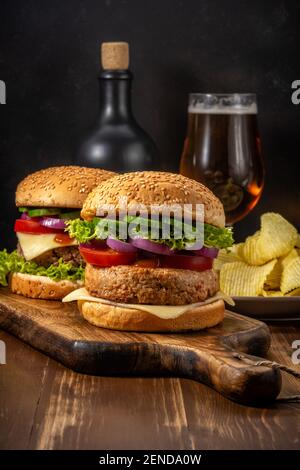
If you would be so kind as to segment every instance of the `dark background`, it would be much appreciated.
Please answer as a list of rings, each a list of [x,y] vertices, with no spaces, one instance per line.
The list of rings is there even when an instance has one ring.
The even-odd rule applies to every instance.
[[[14,206],[14,192],[16,184],[29,172],[50,165],[71,163],[73,154],[79,141],[93,122],[98,110],[98,96],[99,46],[102,41],[119,40],[129,41],[131,48],[131,68],[135,75],[133,105],[137,119],[156,141],[164,157],[164,169],[177,170],[186,127],[188,92],[257,92],[259,101],[259,122],[267,171],[265,191],[259,204],[247,218],[236,226],[236,235],[238,239],[255,230],[262,212],[272,210],[280,212],[300,228],[299,149],[300,138],[299,127],[300,108],[291,104],[291,82],[299,78],[300,1],[222,0],[53,0],[49,1],[27,0],[0,0],[0,79],[7,83],[7,104],[0,106],[0,197],[1,204],[0,245],[13,247],[12,225],[16,214]]]

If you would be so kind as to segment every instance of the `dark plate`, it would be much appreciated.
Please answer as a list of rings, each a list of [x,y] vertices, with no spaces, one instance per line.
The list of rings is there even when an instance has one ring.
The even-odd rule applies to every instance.
[[[234,311],[241,314],[261,320],[268,321],[283,321],[300,320],[300,296],[295,296],[293,297],[232,297],[235,302],[235,307],[230,306],[230,310]]]

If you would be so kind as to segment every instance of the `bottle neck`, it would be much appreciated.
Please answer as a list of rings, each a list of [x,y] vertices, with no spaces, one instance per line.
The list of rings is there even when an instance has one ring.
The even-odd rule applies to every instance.
[[[100,123],[102,124],[106,123],[115,124],[125,121],[133,120],[131,105],[131,92],[132,74],[128,71],[104,71],[99,75],[100,95]]]

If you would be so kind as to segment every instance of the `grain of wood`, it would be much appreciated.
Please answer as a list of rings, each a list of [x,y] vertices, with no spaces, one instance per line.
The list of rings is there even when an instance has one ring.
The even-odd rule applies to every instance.
[[[280,391],[280,373],[265,366],[258,367],[247,363],[246,359],[235,358],[235,350],[259,356],[267,352],[270,341],[270,335],[266,326],[261,322],[226,311],[224,321],[215,327],[201,331],[182,334],[161,334],[127,333],[94,327],[82,318],[75,303],[67,305],[52,301],[38,301],[18,296],[3,288],[0,293],[0,326],[77,372],[82,372],[98,375],[160,375],[171,374],[175,376],[184,376],[205,383],[229,398],[244,403],[262,402],[266,400],[273,400]]]
[[[293,404],[274,405],[267,408],[254,408],[235,404],[203,385],[190,380],[169,378],[117,378],[88,376],[75,373],[36,351],[6,333],[0,333],[8,346],[8,364],[0,367],[0,390],[1,416],[0,425],[1,449],[16,448],[93,449],[185,449],[299,449],[300,406]],[[300,335],[300,328],[285,328],[284,341],[284,353],[280,352],[280,359],[289,364],[289,341]],[[290,393],[300,393],[300,384],[286,377]],[[273,328],[274,350],[282,340],[282,334]],[[40,379],[46,360],[47,364],[43,387]],[[29,368],[20,367],[20,358]],[[272,358],[279,359],[275,351]]]
[[[41,401],[31,442],[32,448],[40,449],[105,448],[147,449],[151,447],[164,449],[167,441],[168,448],[193,448],[189,435],[181,391],[181,385],[179,379],[117,379],[82,376],[61,367]],[[162,436],[161,442],[157,444],[157,434]],[[147,412],[145,416],[145,401],[148,405]],[[111,435],[115,435],[112,443]],[[143,430],[142,434],[138,431]]]
[[[49,358],[45,356],[38,357],[35,351],[26,344],[19,342],[18,348],[15,348],[15,339],[9,335],[0,330],[0,339],[5,342],[7,359],[7,364],[0,366],[0,448],[11,449],[26,449],[28,446],[37,408],[42,392],[44,380],[48,366]]]
[[[292,352],[293,354],[292,344],[294,340],[300,340],[300,336],[299,327],[294,327],[290,326],[285,328],[273,327],[273,332],[271,348],[269,354],[270,359],[276,361],[294,369],[300,371],[300,363],[298,366],[292,362]],[[293,395],[299,393],[299,380],[285,373],[282,374],[284,378],[281,396]],[[289,406],[298,410],[299,410],[300,406],[294,403],[290,403]],[[300,430],[300,422],[299,424],[299,432]]]
[[[206,386],[191,380],[174,378],[155,378],[97,377],[79,374],[68,369],[6,333],[0,331],[0,336],[7,344],[7,364],[0,367],[0,449],[28,448],[33,449],[139,449],[143,450],[156,449],[300,449],[300,404],[274,404],[267,407],[251,407],[233,403]],[[269,358],[291,366],[292,341],[300,338],[300,326],[272,326],[272,345]],[[283,392],[300,393],[299,381],[284,374]]]

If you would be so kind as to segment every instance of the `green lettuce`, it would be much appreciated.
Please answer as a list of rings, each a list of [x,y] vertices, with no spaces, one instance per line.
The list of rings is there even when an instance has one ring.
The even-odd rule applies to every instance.
[[[221,228],[205,223],[204,226],[204,245],[208,247],[213,247],[221,249],[224,248],[228,248],[232,246],[234,242],[232,230],[232,227],[225,227]]]
[[[51,265],[48,267],[44,267],[39,265],[33,261],[27,261],[15,251],[8,253],[6,249],[0,252],[0,285],[4,286],[8,286],[7,278],[8,274],[16,272],[20,273],[44,276],[46,276],[55,281],[68,280],[72,281],[83,280],[84,276],[84,270],[83,266],[76,267],[71,263],[65,263],[61,258],[57,265]]]
[[[125,238],[120,236],[121,228],[124,235],[124,224],[125,226],[125,233],[127,233],[127,227],[130,222],[136,224],[136,231],[144,238],[160,243],[164,243],[172,249],[182,250],[190,246],[196,241],[192,231],[189,237],[179,238],[175,237],[175,228],[179,223],[182,228],[182,223],[173,219],[170,220],[170,237],[166,239],[161,238],[162,234],[162,222],[159,220],[151,222],[158,230],[159,237],[151,240],[150,220],[140,217],[128,216],[122,221],[118,221],[107,219],[101,219],[96,217],[90,221],[85,221],[78,219],[68,221],[66,230],[72,238],[76,238],[79,243],[84,243],[89,242],[94,239],[105,239],[108,233],[112,233],[117,238]],[[209,224],[204,223],[204,246],[219,248],[229,248],[233,243],[232,227],[219,228]],[[194,227],[194,233],[196,233],[196,228]]]
[[[66,230],[71,238],[75,238],[79,243],[86,243],[96,238],[96,231],[97,225],[99,221],[99,218],[95,218],[91,221],[85,221],[79,218],[66,222],[67,227]]]

